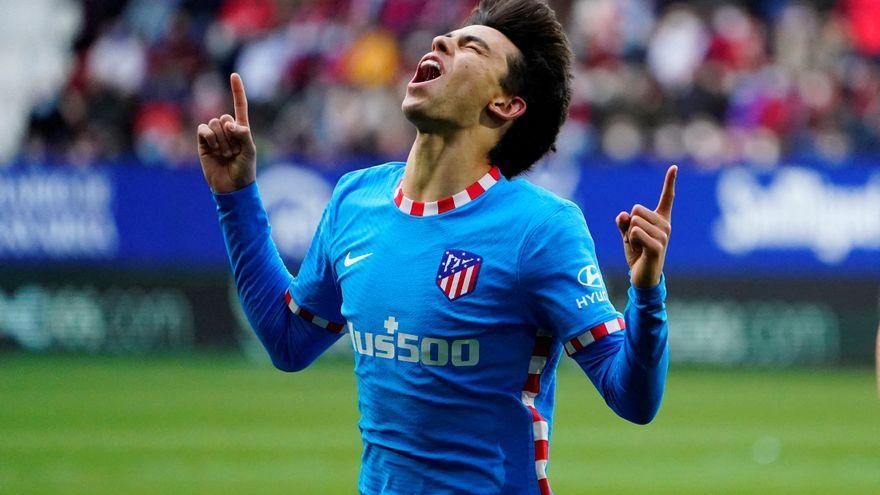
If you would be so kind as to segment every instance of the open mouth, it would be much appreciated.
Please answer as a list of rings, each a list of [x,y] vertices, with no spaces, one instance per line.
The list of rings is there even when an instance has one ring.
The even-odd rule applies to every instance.
[[[422,83],[434,80],[442,76],[443,72],[440,62],[429,57],[428,59],[422,60],[417,68],[415,75],[411,83]]]

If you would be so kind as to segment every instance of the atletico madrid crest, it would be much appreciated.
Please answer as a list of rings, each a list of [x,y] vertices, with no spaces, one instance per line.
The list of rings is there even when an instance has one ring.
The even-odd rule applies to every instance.
[[[447,249],[442,256],[436,279],[437,285],[449,300],[455,300],[474,291],[482,262],[482,257],[476,254],[456,249]]]

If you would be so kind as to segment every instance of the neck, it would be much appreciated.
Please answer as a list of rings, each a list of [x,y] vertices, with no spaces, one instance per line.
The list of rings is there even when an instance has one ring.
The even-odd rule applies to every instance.
[[[488,161],[488,150],[476,139],[466,133],[453,133],[449,135],[432,134],[419,132],[407,159],[402,186],[404,195],[412,200],[430,202],[451,196],[465,189],[485,174],[490,168]]]

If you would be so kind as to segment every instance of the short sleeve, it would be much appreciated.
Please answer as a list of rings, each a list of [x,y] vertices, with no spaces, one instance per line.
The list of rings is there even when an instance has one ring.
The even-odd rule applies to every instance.
[[[344,319],[341,314],[341,292],[339,288],[329,249],[332,231],[330,219],[333,201],[325,209],[309,248],[296,276],[291,283],[287,297],[287,302],[292,311],[317,324],[334,330],[341,329]]]
[[[519,284],[525,295],[530,316],[535,324],[551,332],[564,346],[569,355],[605,336],[625,328],[623,320],[610,301],[595,252],[595,246],[581,210],[573,204],[567,204],[545,219],[530,232],[523,245],[519,265]]]

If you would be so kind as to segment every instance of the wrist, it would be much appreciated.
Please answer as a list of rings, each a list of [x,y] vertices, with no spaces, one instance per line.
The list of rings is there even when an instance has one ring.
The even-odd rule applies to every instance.
[[[631,286],[636,287],[634,288],[645,290],[656,288],[661,282],[663,276],[662,272],[659,276],[649,279],[643,279],[637,278],[631,275],[630,280]]]
[[[661,273],[661,276],[649,281],[638,281],[631,278],[631,286],[639,290],[651,290],[655,289],[660,285],[663,280],[663,276]]]
[[[628,274],[631,286],[640,289],[652,289],[658,286],[663,279],[664,274],[663,273],[662,268],[655,273],[651,273],[642,266],[630,267]]]
[[[255,178],[248,178],[236,182],[224,184],[208,184],[213,194],[218,195],[227,194],[231,194],[246,188],[255,183]]]

